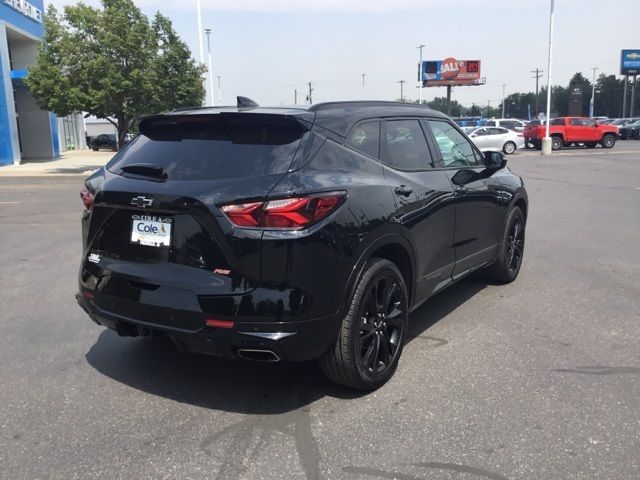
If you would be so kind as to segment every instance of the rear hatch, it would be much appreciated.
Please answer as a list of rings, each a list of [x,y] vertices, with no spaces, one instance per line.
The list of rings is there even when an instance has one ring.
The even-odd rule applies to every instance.
[[[198,310],[198,297],[241,294],[249,292],[260,283],[261,230],[235,230],[217,206],[221,204],[246,200],[262,201],[289,169],[300,144],[306,140],[307,128],[293,116],[239,113],[202,114],[156,116],[141,122],[139,135],[108,163],[102,177],[92,182],[98,182],[87,238],[84,267],[97,284],[96,290],[102,294],[102,308],[116,314],[141,316],[139,303],[149,303],[150,307],[176,306],[191,311]]]

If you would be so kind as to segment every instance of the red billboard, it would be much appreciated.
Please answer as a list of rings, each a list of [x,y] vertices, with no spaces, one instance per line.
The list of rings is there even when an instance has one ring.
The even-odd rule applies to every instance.
[[[480,60],[457,60],[451,56],[440,61],[424,61],[422,65],[422,75],[423,85],[427,87],[435,86],[460,85],[475,85],[483,83],[481,77]]]

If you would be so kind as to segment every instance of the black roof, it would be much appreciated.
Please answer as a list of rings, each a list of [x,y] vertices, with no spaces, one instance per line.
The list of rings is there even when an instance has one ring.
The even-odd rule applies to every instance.
[[[260,106],[244,108],[235,106],[183,108],[164,114],[168,115],[193,115],[245,113],[257,114],[280,115],[298,118],[305,121],[325,128],[343,137],[347,135],[352,126],[359,121],[365,119],[404,116],[427,116],[439,118],[448,118],[442,113],[417,104],[387,101],[338,101],[321,103],[308,106],[276,107],[264,107]]]

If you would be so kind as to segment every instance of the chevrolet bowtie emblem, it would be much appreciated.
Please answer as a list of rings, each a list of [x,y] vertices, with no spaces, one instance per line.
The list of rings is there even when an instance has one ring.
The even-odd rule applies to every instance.
[[[131,199],[131,205],[134,205],[138,207],[143,208],[151,206],[153,202],[153,199],[150,199],[143,196],[138,196]]]

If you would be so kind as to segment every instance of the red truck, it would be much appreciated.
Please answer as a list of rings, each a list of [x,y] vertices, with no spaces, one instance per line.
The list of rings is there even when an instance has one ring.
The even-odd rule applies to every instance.
[[[604,148],[613,148],[618,137],[618,128],[611,125],[598,124],[598,122],[590,118],[580,117],[561,117],[551,119],[549,129],[549,134],[552,139],[552,150],[558,150],[569,145],[583,143],[589,148],[593,148],[599,143]],[[546,126],[545,122],[535,121],[531,121],[525,128],[523,135],[525,139],[525,145],[533,144],[534,147],[540,150],[542,145],[542,140],[545,136]]]

